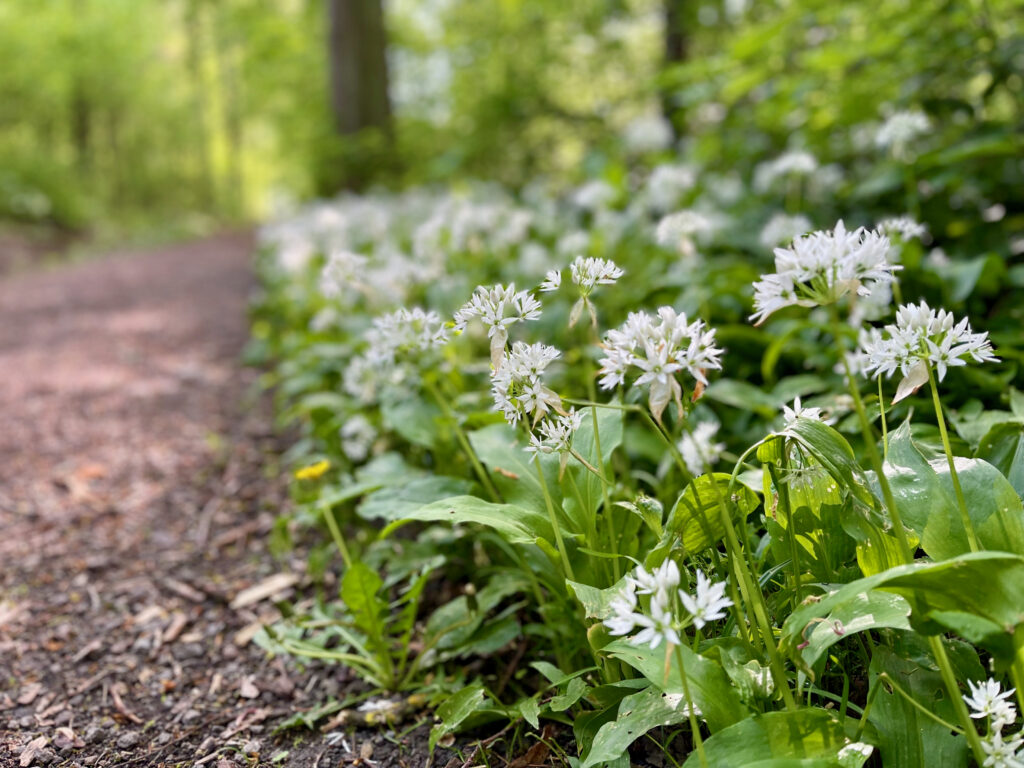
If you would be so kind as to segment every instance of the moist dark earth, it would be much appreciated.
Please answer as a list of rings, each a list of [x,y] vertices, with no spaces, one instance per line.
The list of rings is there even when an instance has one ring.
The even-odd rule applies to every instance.
[[[275,727],[296,713],[345,694],[356,682],[340,667],[307,665],[271,658],[250,640],[259,624],[278,618],[275,600],[300,597],[306,585],[303,556],[271,557],[265,546],[273,520],[287,505],[286,476],[278,457],[287,446],[275,432],[267,396],[258,389],[259,372],[244,368],[240,359],[247,337],[246,303],[256,286],[249,267],[254,243],[248,234],[232,234],[161,250],[119,254],[54,270],[25,272],[0,278],[0,766],[256,766],[427,765],[426,724],[401,737],[385,731],[291,730],[275,736]],[[444,767],[452,756],[439,749],[432,762]]]

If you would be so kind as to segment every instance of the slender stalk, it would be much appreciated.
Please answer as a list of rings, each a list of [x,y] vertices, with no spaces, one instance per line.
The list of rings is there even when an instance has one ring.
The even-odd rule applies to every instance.
[[[779,505],[786,517],[786,530],[791,562],[794,591],[792,605],[794,610],[801,599],[801,574],[799,550],[795,529],[795,522],[789,496],[788,480],[786,476],[788,469],[788,464],[784,450],[781,478],[773,465],[769,465],[769,471],[775,484]]]
[[[886,423],[886,400],[882,393],[882,378],[880,375],[879,380],[879,414],[882,418],[882,461],[885,462],[889,461],[889,429]]]
[[[1019,706],[1024,710],[1024,625],[1018,625],[1014,634],[1014,645],[1015,651],[1014,660],[1011,669],[1011,676],[1016,692],[1016,696]]]
[[[571,580],[576,581],[563,539],[560,525],[555,513],[554,507],[540,461],[535,456],[535,462],[550,522],[552,526],[558,550],[564,564],[565,571]]]
[[[848,385],[860,423],[866,451],[879,483],[887,509],[892,520],[894,531],[904,562],[909,563],[913,561],[913,551],[907,538],[906,531],[879,454],[857,383],[849,364],[845,351],[841,349],[840,354]],[[834,334],[838,343],[841,336],[837,329],[841,326],[836,315]]]
[[[493,501],[501,503],[502,499],[500,494],[489,475],[484,468],[468,440],[456,416],[444,398],[434,385],[428,381],[424,381],[424,386],[430,393],[439,406],[447,421],[451,424],[461,448],[470,462],[478,478],[491,497]]]
[[[323,515],[327,524],[333,539],[342,556],[346,569],[351,568],[352,560],[344,538],[332,511],[329,505],[323,505]]]
[[[986,757],[973,721],[970,716],[953,672],[951,663],[939,636],[933,635],[928,638],[929,645],[936,660],[946,689],[956,712],[976,761],[979,766],[983,765]]]
[[[969,513],[952,452],[935,377],[931,365],[927,364],[928,375],[934,409],[944,450],[947,460],[960,514],[967,536],[970,549],[973,552],[981,551],[981,547]]]
[[[676,660],[679,666],[683,690],[685,696],[687,700],[688,716],[694,742],[700,763],[703,768],[708,768],[708,763],[704,748],[703,742],[695,712],[695,705],[690,690],[682,654],[681,646],[675,645],[674,649]]]

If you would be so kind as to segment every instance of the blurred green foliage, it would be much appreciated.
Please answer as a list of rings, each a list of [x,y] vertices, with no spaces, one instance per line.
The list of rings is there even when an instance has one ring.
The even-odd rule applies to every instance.
[[[902,162],[880,163],[853,196],[876,201],[888,194],[892,210],[905,209],[944,224],[950,237],[963,236],[971,218],[959,210],[1019,199],[1024,48],[1019,9],[1013,0],[718,1],[679,0],[393,0],[386,2],[392,99],[397,119],[392,143],[379,136],[341,138],[334,134],[328,97],[325,0],[55,0],[32,2],[3,1],[0,10],[0,217],[77,228],[113,221],[158,221],[185,214],[221,219],[263,215],[278,192],[300,198],[337,192],[340,165],[370,157],[379,182],[389,185],[487,177],[518,188],[539,175],[570,177],[624,173],[618,137],[631,118],[670,106],[687,156],[711,169],[745,174],[759,161],[796,146],[849,167],[863,161],[864,126],[899,108],[924,109],[936,130],[928,150],[915,159],[916,184],[928,186],[925,204],[910,193]],[[673,9],[686,59],[666,63],[664,18]],[[998,247],[998,230],[976,233],[981,247]]]

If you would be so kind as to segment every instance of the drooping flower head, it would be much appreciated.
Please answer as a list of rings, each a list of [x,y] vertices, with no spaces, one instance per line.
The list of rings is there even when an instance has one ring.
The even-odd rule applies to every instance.
[[[470,300],[454,314],[454,325],[456,332],[462,333],[472,318],[479,318],[488,329],[488,335],[491,340],[491,357],[493,366],[498,369],[508,337],[508,327],[517,323],[538,319],[541,314],[541,303],[527,291],[516,291],[514,283],[506,286],[499,284],[490,287],[478,286]]]
[[[569,327],[574,326],[585,307],[588,311],[593,324],[596,328],[597,317],[589,298],[597,285],[613,285],[625,272],[612,261],[593,257],[580,256],[576,257],[569,267],[571,281],[577,288],[579,297],[570,314]],[[553,269],[546,274],[545,281],[539,286],[542,293],[558,290],[562,281],[562,271]]]
[[[893,402],[897,402],[911,394],[928,381],[929,366],[933,366],[937,373],[939,382],[943,380],[949,367],[965,366],[969,362],[998,362],[986,332],[974,333],[966,317],[958,322],[945,310],[933,310],[923,301],[917,305],[902,305],[897,312],[896,323],[885,326],[884,332],[873,328],[861,335],[859,356],[863,374],[889,377],[898,370],[903,375]]]
[[[582,424],[582,414],[571,408],[568,412],[544,419],[540,421],[535,432],[531,434],[529,444],[525,450],[535,454],[541,453],[546,454],[558,453],[560,457],[560,469],[564,470],[571,452],[573,437]]]
[[[775,273],[762,275],[760,281],[754,283],[754,314],[750,317],[759,325],[773,313],[785,307],[794,305],[808,307],[831,304],[852,292],[860,296],[870,296],[875,285],[893,282],[893,271],[900,267],[888,263],[889,239],[880,233],[859,228],[849,233],[840,220],[833,231],[819,231],[796,239],[789,248],[775,248]]]
[[[620,328],[608,331],[602,344],[606,355],[601,360],[601,387],[607,390],[626,383],[627,376],[632,373],[640,373],[634,384],[649,387],[649,408],[658,421],[669,401],[674,400],[682,413],[681,386],[676,375],[685,371],[695,380],[694,397],[698,397],[707,383],[706,372],[710,369],[720,369],[722,350],[714,346],[715,330],[707,327],[702,320],[688,321],[686,316],[667,306],[659,308],[657,316],[642,312],[631,313]]]

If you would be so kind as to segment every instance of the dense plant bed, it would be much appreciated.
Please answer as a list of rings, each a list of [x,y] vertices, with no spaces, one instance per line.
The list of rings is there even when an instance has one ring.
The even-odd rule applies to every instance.
[[[653,148],[570,190],[539,182],[515,194],[483,185],[348,197],[307,207],[266,227],[258,262],[264,290],[254,308],[252,358],[270,363],[282,421],[300,425],[303,437],[291,450],[295,512],[275,528],[281,547],[300,525],[323,531],[310,571],[340,573],[340,589],[261,636],[268,651],[336,661],[357,671],[369,686],[364,714],[413,698],[436,717],[429,744],[448,744],[455,733],[518,735],[501,741],[510,758],[543,741],[544,760],[578,766],[626,766],[654,747],[668,766],[1020,766],[1017,707],[1024,681],[1024,396],[1019,392],[1020,312],[1012,250],[972,251],[992,234],[976,213],[977,237],[955,239],[891,208],[927,212],[932,203],[884,187],[872,198],[864,181],[890,170],[913,181],[929,138],[925,115],[905,111],[878,128],[878,142],[847,168],[824,164],[803,149],[717,174]]]

